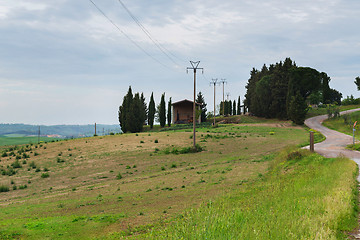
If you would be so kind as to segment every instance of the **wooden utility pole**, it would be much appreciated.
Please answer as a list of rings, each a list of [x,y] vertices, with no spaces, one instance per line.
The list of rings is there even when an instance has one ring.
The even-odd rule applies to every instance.
[[[226,79],[221,79],[220,83],[222,83],[223,87],[223,114],[225,117],[225,109],[224,94],[224,84],[226,83]]]
[[[96,122],[95,125],[95,132],[94,136],[98,135],[96,133]]]
[[[40,142],[40,125],[38,128],[38,145]]]
[[[187,73],[189,69],[190,70],[193,70],[194,74],[194,94],[193,111],[193,147],[195,150],[196,146],[196,126],[196,91],[196,71],[197,69],[201,69],[203,73],[203,68],[198,68],[200,61],[194,62],[195,61],[190,61],[192,67],[187,67]]]
[[[314,152],[314,132],[312,131],[310,131],[310,151],[313,152]]]
[[[216,90],[215,92],[216,84],[218,79],[217,78],[215,79],[213,78],[211,82],[212,85],[213,83],[214,87],[214,120],[213,125],[215,126],[216,123],[215,118],[215,109],[216,107],[215,102]]]

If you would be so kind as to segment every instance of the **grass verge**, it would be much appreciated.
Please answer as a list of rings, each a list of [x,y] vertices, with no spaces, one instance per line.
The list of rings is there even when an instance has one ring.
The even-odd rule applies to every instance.
[[[327,159],[304,150],[287,151],[279,154],[275,160],[269,173],[264,176],[259,176],[258,180],[247,184],[236,192],[211,202],[204,203],[200,208],[191,210],[180,216],[165,229],[157,229],[140,237],[154,239],[342,239],[346,237],[345,231],[349,231],[357,226],[357,186],[356,177],[358,169],[355,163],[345,158]]]

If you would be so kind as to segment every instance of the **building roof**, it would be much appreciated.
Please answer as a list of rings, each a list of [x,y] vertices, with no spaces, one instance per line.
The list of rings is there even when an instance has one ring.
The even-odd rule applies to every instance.
[[[172,103],[173,107],[175,105],[187,104],[188,103],[193,104],[193,101],[185,99],[177,102]],[[199,106],[203,104],[198,103],[194,103]]]

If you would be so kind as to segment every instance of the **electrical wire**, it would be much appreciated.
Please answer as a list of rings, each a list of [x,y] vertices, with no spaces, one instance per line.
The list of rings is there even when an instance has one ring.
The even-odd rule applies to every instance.
[[[92,0],[89,0],[95,7],[110,23],[119,31],[130,41],[137,47],[145,54],[164,67],[168,69],[172,69],[161,62],[149,53],[144,49],[129,36],[117,26],[117,24],[108,17]]]
[[[121,0],[118,0],[118,1],[129,15],[133,20],[154,44],[164,55],[176,65],[178,65],[178,63],[174,61],[174,59],[170,57],[169,53],[170,54],[174,56],[176,56],[173,54],[163,46],[155,39],[152,37],[150,33],[142,24],[126,6]]]

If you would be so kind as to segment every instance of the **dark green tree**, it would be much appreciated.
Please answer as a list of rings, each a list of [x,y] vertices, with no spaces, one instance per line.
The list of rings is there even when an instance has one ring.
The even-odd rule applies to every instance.
[[[360,91],[360,77],[356,77],[354,82],[357,86],[358,91]]]
[[[159,118],[160,126],[163,127],[165,126],[166,122],[166,110],[165,97],[165,93],[163,93],[161,99],[159,107]]]
[[[141,99],[139,93],[137,93],[133,96],[131,87],[130,85],[128,92],[124,98],[123,97],[123,102],[121,106],[119,108],[119,113],[118,111],[120,125],[123,132],[138,132],[142,131],[144,122],[145,122],[146,116],[145,110],[144,108],[144,104]]]
[[[153,94],[152,92],[150,99],[148,111],[148,124],[149,124],[151,129],[153,128],[154,120],[156,111],[155,106],[154,97],[153,99]]]
[[[241,115],[241,107],[240,96],[238,97],[237,108],[237,115]]]
[[[331,80],[329,76],[325,73],[324,72],[320,73],[320,74],[322,86],[322,100],[321,100],[323,104],[327,104],[331,103],[331,90],[329,84],[330,80]]]
[[[118,114],[118,118],[120,123],[121,130],[125,133],[129,131],[129,126],[128,121],[129,117],[130,107],[132,103],[133,99],[133,96],[131,87],[130,85],[127,94],[124,96],[122,105],[119,108]]]
[[[300,92],[301,91],[297,91],[296,95],[291,97],[291,99],[289,105],[289,110],[288,115],[291,121],[292,120],[295,124],[299,125],[303,125],[304,123],[307,111],[307,105]]]
[[[233,107],[232,108],[233,112],[232,115],[236,115],[236,102],[234,99],[233,103]]]
[[[337,104],[341,104],[342,95],[343,94],[338,91],[334,89],[330,89],[330,103]]]
[[[197,94],[196,103],[200,103],[201,115],[201,122],[205,122],[206,121],[206,117],[207,107],[206,109],[207,104],[206,104],[203,96],[201,92],[201,91]]]
[[[167,119],[169,128],[171,125],[172,113],[171,108],[172,110],[172,103],[171,96],[168,103]]]
[[[143,115],[144,121],[144,125],[148,124],[147,123],[148,115],[148,110],[145,98],[143,93],[141,93],[141,97],[140,98],[142,103],[142,107],[144,116]]]

